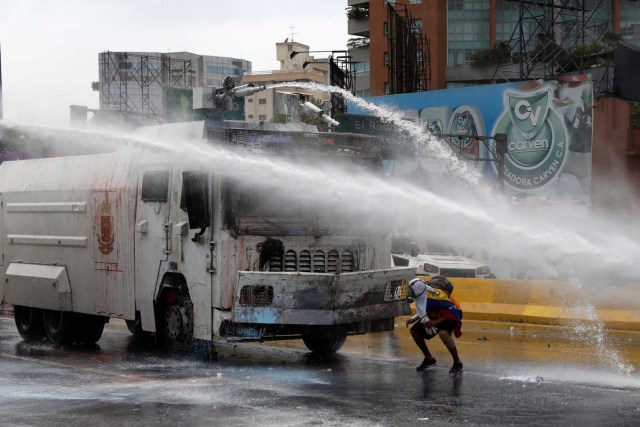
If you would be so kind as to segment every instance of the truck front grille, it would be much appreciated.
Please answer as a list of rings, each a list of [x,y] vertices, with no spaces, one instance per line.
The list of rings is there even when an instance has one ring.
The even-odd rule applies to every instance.
[[[275,252],[274,252],[269,259],[269,267],[270,271],[279,272],[283,271],[283,258],[281,253]]]
[[[318,273],[325,273],[326,271],[326,260],[324,252],[320,250],[316,250],[314,253],[313,262],[313,272]]]
[[[355,259],[354,255],[351,251],[345,250],[342,254],[342,261],[341,268],[342,272],[352,272],[356,270],[355,265]]]
[[[293,272],[297,271],[297,256],[295,252],[296,251],[290,250],[285,253],[284,260],[285,271],[288,272]]]
[[[328,261],[327,272],[332,273],[336,273],[338,268],[339,255],[337,251],[335,250],[331,250],[328,255]]]
[[[299,266],[298,271],[303,272],[311,272],[311,255],[309,251],[305,250],[304,250],[300,252],[300,262]]]
[[[348,250],[344,250],[341,255],[338,250],[332,249],[327,253],[322,250],[317,250],[312,253],[308,250],[303,250],[298,253],[293,250],[287,250],[283,255],[278,252],[274,253],[269,259],[269,271],[280,272],[280,271],[291,272],[335,273],[342,272],[352,272],[357,271],[357,265],[354,252]]]

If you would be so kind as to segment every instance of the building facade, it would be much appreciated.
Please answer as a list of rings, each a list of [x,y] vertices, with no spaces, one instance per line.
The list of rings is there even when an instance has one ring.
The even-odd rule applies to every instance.
[[[101,52],[99,56],[99,81],[94,87],[100,94],[100,111],[123,113],[160,122],[187,119],[186,114],[193,109],[194,92],[200,94],[210,92],[201,90],[203,88],[219,88],[227,76],[232,77],[237,86],[242,84],[245,73],[251,72],[251,62],[242,59],[194,54],[189,52],[174,52],[170,53],[152,52]]]
[[[624,40],[638,39],[640,32],[640,0],[556,0],[547,4],[555,7],[542,6],[543,2],[532,2],[504,0],[347,0],[348,33],[357,39],[358,45],[367,45],[365,53],[360,46],[356,55],[363,62],[368,55],[369,71],[366,76],[357,75],[358,82],[357,93],[374,96],[395,93],[389,83],[390,69],[389,56],[390,52],[389,7],[400,10],[407,9],[411,27],[425,36],[429,43],[429,89],[439,89],[489,83],[496,80],[496,66],[471,67],[472,57],[479,52],[489,49],[501,42],[509,42],[513,60],[521,52],[530,52],[539,47],[541,27],[552,32],[549,43],[566,49],[579,44],[588,44],[607,31],[619,33]],[[369,81],[369,88],[365,87],[365,81]]]
[[[253,84],[257,86],[267,86],[285,82],[316,83],[324,85],[329,84],[329,63],[327,58],[316,59],[310,53],[309,46],[298,42],[286,40],[285,42],[276,43],[276,56],[280,64],[279,70],[263,71],[244,74],[244,84]],[[284,121],[296,116],[300,95],[319,104],[328,101],[330,95],[325,91],[318,91],[311,88],[291,87],[268,88],[245,98],[245,120],[249,122],[259,122]]]

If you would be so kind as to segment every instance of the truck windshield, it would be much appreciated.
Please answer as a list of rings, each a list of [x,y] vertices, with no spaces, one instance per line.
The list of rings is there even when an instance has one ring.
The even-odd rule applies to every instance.
[[[352,235],[360,230],[356,229],[363,221],[349,221],[340,209],[312,203],[297,203],[282,190],[274,187],[270,190],[250,188],[237,182],[225,180],[223,185],[225,225],[239,234],[272,236],[276,235]],[[316,167],[326,165],[336,168],[345,168],[352,172],[362,171],[375,172],[380,171],[381,165],[378,138],[368,135],[329,133],[315,133],[291,132],[283,133],[248,131],[242,132],[234,130],[217,137],[241,148],[250,146],[254,152],[261,152],[268,155],[286,158],[298,164],[304,163]],[[218,131],[215,129],[209,129],[210,133]]]
[[[244,185],[227,183],[225,190],[225,217],[227,225],[239,234],[272,235],[331,235],[353,233],[353,224],[349,224],[347,220],[318,206],[304,206],[283,194],[279,194],[274,191],[266,191],[262,189],[250,188]]]

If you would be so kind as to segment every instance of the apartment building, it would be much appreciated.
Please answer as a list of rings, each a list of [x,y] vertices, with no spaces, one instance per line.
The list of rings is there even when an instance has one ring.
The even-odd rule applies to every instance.
[[[427,38],[427,51],[414,60],[424,60],[427,69],[425,89],[439,89],[489,83],[496,80],[496,66],[472,66],[472,57],[479,52],[490,48],[503,41],[508,41],[515,56],[538,48],[542,28],[551,33],[551,42],[569,50],[573,45],[589,43],[607,31],[619,33],[624,40],[638,39],[640,32],[640,0],[557,0],[553,2],[538,2],[511,0],[347,0],[348,33],[354,37],[352,52],[355,61],[366,65],[367,70],[357,76],[357,94],[374,96],[403,92],[393,82],[395,69],[411,60],[410,53],[406,55],[405,62],[391,61],[396,34],[390,23],[390,9],[404,18],[411,31]]]
[[[250,84],[267,86],[285,82],[289,82],[329,84],[329,58],[316,58],[310,54],[310,47],[302,43],[288,40],[276,44],[276,57],[280,64],[280,69],[248,73],[244,74],[244,84]],[[295,115],[294,110],[298,108],[300,95],[315,101],[320,104],[329,100],[329,94],[325,91],[317,91],[310,88],[283,86],[285,87],[270,88],[245,98],[245,120],[249,122],[266,122],[282,120],[288,120]]]

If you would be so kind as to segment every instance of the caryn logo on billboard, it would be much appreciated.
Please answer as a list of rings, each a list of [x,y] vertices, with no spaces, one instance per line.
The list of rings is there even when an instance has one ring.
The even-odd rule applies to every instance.
[[[560,116],[551,106],[551,98],[550,88],[532,93],[506,91],[504,95],[504,103],[507,111],[498,119],[493,134],[502,133],[507,134],[508,145],[504,163],[504,171],[505,183],[516,189],[523,190],[534,190],[547,184],[560,173],[565,161],[568,148],[568,133],[564,123]]]

